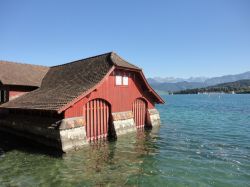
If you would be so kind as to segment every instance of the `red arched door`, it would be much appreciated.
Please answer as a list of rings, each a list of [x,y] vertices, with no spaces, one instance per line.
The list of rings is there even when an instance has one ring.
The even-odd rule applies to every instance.
[[[136,99],[133,104],[132,107],[132,111],[134,116],[134,120],[137,128],[140,128],[145,126],[146,118],[146,109],[147,111],[146,102],[144,100],[140,99]]]
[[[88,140],[90,141],[99,139],[104,138],[106,138],[108,133],[108,128],[110,113],[110,108],[109,103],[104,100],[100,99],[95,99],[90,101],[86,104],[84,109],[86,125],[86,135]]]

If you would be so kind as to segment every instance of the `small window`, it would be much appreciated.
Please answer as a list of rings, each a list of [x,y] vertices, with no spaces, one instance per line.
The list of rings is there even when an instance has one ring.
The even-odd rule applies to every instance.
[[[122,76],[118,75],[116,77],[116,85],[122,85]]]
[[[130,74],[125,72],[119,72],[121,71],[117,72],[116,71],[115,81],[115,85],[122,86],[128,86],[129,82],[129,78]]]
[[[125,76],[123,78],[123,85],[128,85],[128,78],[129,77]]]

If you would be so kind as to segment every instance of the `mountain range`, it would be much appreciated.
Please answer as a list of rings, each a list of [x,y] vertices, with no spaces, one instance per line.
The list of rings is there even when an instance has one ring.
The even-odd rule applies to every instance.
[[[228,75],[217,77],[208,78],[206,77],[191,77],[187,79],[170,77],[163,78],[159,77],[152,78],[148,78],[148,80],[151,86],[156,90],[161,93],[172,92],[189,89],[200,88],[211,86],[224,83],[232,82],[245,79],[250,79],[250,71],[244,73],[232,75]]]

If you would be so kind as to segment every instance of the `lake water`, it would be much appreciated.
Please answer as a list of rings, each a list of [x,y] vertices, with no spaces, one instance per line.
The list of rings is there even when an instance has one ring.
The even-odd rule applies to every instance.
[[[174,95],[172,96],[165,96],[166,104],[157,106],[161,115],[162,124],[160,128],[149,131],[133,133],[118,137],[117,141],[88,146],[79,151],[61,155],[51,152],[44,154],[45,150],[35,145],[31,148],[25,146],[25,142],[10,140],[5,134],[0,134],[0,186],[117,186],[227,186],[250,186],[250,95]]]

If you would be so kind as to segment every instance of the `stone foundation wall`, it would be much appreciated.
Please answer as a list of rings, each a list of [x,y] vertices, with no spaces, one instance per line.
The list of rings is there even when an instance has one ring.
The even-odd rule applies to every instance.
[[[55,147],[60,150],[61,145],[59,131],[56,123],[57,119],[42,117],[33,116],[17,115],[10,114],[6,116],[1,116],[0,121],[0,130],[3,131],[22,137],[33,140],[33,141],[46,145],[46,146]]]
[[[35,141],[51,147],[51,146],[63,151],[66,152],[73,149],[75,150],[79,149],[83,146],[88,143],[86,136],[86,132],[85,128],[86,122],[84,121],[84,117],[77,117],[64,119],[62,120],[53,118],[38,116],[8,114],[4,117],[0,117],[0,130],[28,138]],[[112,113],[113,123],[112,125],[116,135],[118,136],[124,134],[138,130],[137,129],[133,117],[132,111],[127,111],[125,112]],[[148,120],[152,127],[160,125],[160,119],[159,112],[155,109],[148,109]]]
[[[50,147],[54,147],[65,152],[74,149],[78,149],[88,142],[86,140],[85,123],[83,117],[69,118],[61,120],[50,118],[37,116],[17,115],[11,114],[4,117],[0,119],[0,130],[20,136],[28,139],[32,139],[32,140]]]
[[[153,128],[155,126],[160,126],[161,121],[160,123],[160,117],[159,113],[157,109],[150,109],[148,110],[149,114],[150,122]]]
[[[80,148],[88,143],[86,139],[86,136],[85,127],[76,127],[76,128],[61,130],[60,129],[60,134],[62,147],[62,151],[66,152],[73,149],[76,150],[80,149]]]
[[[136,131],[136,127],[134,122],[133,115],[132,111],[128,111],[124,112],[112,113],[113,119],[113,123],[115,130],[117,136],[131,132]]]
[[[57,124],[58,119],[42,117],[35,116],[19,115],[10,114],[6,116],[8,117],[1,117],[0,120],[0,128],[7,128],[15,130],[22,132],[25,132],[40,136],[43,136],[47,138],[56,139],[60,139],[56,130],[57,129],[59,124]]]
[[[68,118],[64,119],[60,122],[60,126],[59,129],[61,142],[62,148],[63,151],[66,152],[73,149],[76,150],[80,149],[80,148],[88,143],[86,137],[86,130],[85,126],[86,124],[83,117],[76,117],[72,118]]]

